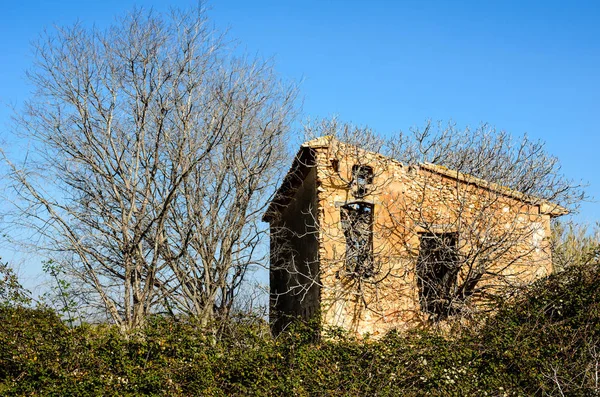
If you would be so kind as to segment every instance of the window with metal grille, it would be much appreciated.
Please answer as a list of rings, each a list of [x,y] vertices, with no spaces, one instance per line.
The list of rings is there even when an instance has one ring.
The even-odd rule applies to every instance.
[[[345,262],[346,270],[350,275],[358,277],[370,277],[374,274],[373,255],[373,214],[374,206],[369,203],[350,203],[341,207],[341,223],[345,238],[346,244]]]
[[[361,165],[353,165],[352,170],[352,177],[353,195],[356,197],[363,197],[369,193],[370,186],[373,182],[373,168],[369,166]]]

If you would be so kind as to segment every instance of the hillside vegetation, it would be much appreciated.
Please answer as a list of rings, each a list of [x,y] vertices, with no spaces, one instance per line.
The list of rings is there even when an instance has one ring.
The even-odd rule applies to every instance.
[[[600,265],[591,264],[584,267],[574,266],[533,286],[516,300],[506,304],[477,331],[465,331],[449,339],[432,332],[416,331],[407,335],[390,334],[380,341],[358,341],[339,333],[317,343],[312,342],[310,327],[300,325],[277,338],[271,338],[263,321],[246,318],[231,321],[220,338],[201,332],[194,323],[155,316],[142,331],[125,337],[114,325],[92,325],[68,326],[51,310],[4,306],[0,311],[0,395],[64,396],[133,395],[273,396],[400,396],[432,395],[437,396],[520,396],[539,395],[592,396],[600,394]]]

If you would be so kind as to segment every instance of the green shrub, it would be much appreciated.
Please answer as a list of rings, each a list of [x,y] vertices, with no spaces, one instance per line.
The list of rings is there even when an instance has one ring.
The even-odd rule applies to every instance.
[[[525,394],[570,395],[579,395],[583,396],[600,395],[600,386],[596,380],[600,370],[600,265],[594,264],[583,267],[570,267],[566,270],[532,286],[526,294],[515,302],[505,306],[489,321],[479,336],[483,344],[482,349],[484,359],[495,365],[489,371],[502,374],[505,380],[519,390],[523,390]]]
[[[238,318],[220,327],[217,333],[208,333],[192,320],[152,317],[145,328],[133,335],[122,335],[115,326],[105,325],[66,326],[55,313],[46,309],[0,307],[0,395],[79,396],[161,396],[236,396],[366,396],[473,396],[554,395],[587,396],[599,395],[600,391],[595,377],[600,369],[600,267],[594,265],[583,268],[571,268],[531,287],[523,296],[505,305],[479,330],[448,337],[429,331],[416,331],[405,334],[391,333],[379,340],[358,340],[341,332],[328,333],[320,342],[315,342],[315,325],[295,324],[276,338],[270,336],[265,321],[254,318]]]

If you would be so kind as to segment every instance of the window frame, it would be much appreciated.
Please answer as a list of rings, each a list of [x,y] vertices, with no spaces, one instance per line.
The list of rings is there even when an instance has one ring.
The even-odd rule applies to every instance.
[[[353,187],[353,195],[356,197],[363,197],[369,194],[371,185],[373,184],[374,174],[374,170],[372,166],[359,164],[354,164],[352,167],[352,180],[351,184]]]
[[[419,252],[416,265],[416,274],[420,305],[422,311],[433,315],[437,318],[445,318],[453,314],[452,291],[458,283],[458,273],[460,265],[459,240],[459,232],[427,232],[419,233]]]
[[[356,202],[346,203],[340,207],[340,222],[344,234],[345,244],[345,253],[344,262],[346,273],[354,277],[367,278],[374,276],[374,263],[373,232],[375,205],[372,203],[362,202]]]

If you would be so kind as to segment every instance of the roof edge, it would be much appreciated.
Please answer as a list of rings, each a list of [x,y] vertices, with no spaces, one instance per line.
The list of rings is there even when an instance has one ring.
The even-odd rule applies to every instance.
[[[279,188],[275,191],[269,204],[261,219],[264,222],[270,222],[279,211],[278,207],[281,207],[285,205],[284,203],[291,200],[291,194],[294,189],[294,185],[299,182],[303,181],[306,176],[303,174],[306,169],[314,165],[310,164],[314,162],[314,149],[320,146],[315,147],[303,144],[294,157],[292,164],[283,179]]]
[[[570,212],[567,208],[538,197],[525,194],[517,190],[464,173],[439,165],[427,162],[419,163],[419,167],[460,181],[478,186],[531,204],[539,205],[541,214],[547,214],[553,217],[556,217],[569,214]]]

